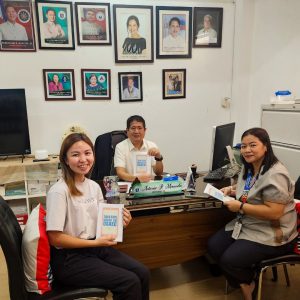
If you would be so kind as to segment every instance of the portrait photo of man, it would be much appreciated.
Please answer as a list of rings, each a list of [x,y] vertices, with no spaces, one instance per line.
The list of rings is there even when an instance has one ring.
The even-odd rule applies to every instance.
[[[194,34],[193,43],[194,47],[221,47],[222,31],[222,22],[223,8],[197,8],[197,6],[194,10]]]
[[[35,51],[34,28],[33,29],[32,8],[31,1],[16,1],[0,0],[0,51]]]
[[[49,1],[39,0],[35,1],[36,8],[37,22],[39,42],[39,49],[75,49],[74,37],[73,14],[73,7],[71,2]]]
[[[134,73],[119,73],[119,81],[120,97],[120,101],[141,101],[142,99],[142,77],[141,72],[136,72]]]
[[[134,85],[136,84],[137,86],[137,79],[134,78],[134,76],[129,76],[128,75],[127,80],[124,77],[124,81],[127,81],[127,85],[128,86],[123,89],[123,98],[125,99],[129,99],[140,98],[140,93],[139,88]],[[126,84],[124,85],[126,86]]]
[[[82,35],[82,39],[85,40],[97,40],[106,39],[106,35],[104,30],[101,25],[101,21],[97,18],[97,14],[102,16],[104,14],[103,13],[96,10],[97,9],[89,8],[83,8],[83,11],[84,17],[81,24]]]
[[[61,39],[65,38],[66,35],[61,25],[57,23],[56,18],[57,20],[55,9],[51,8],[48,8],[45,14],[45,21],[43,24],[43,31],[45,40],[54,39]]]
[[[103,3],[100,4],[96,3],[85,3],[81,2],[79,3],[75,3],[76,20],[77,32],[77,40],[79,45],[110,45],[111,43],[110,15],[110,5]]]

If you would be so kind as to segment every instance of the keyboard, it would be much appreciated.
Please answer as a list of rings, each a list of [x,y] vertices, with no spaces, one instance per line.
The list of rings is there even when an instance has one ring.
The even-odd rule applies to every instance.
[[[227,167],[223,167],[219,168],[209,172],[203,179],[205,181],[213,181],[222,180],[224,177],[228,169]]]

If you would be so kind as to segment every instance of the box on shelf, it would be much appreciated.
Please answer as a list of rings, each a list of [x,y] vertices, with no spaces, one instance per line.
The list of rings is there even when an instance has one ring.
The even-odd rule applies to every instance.
[[[17,182],[13,182],[5,184],[5,196],[11,196],[22,195],[26,195],[25,184],[25,182],[23,181],[19,181]]]
[[[29,180],[27,181],[27,185],[28,193],[29,195],[42,194],[46,193],[46,185],[50,184],[49,183],[48,181],[40,180]]]

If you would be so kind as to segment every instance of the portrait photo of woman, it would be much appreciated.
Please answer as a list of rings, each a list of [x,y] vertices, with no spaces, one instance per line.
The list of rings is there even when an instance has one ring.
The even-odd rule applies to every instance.
[[[146,42],[145,38],[141,37],[140,33],[139,32],[140,23],[138,17],[132,15],[128,17],[126,25],[127,25],[128,36],[125,40],[122,47],[123,49],[123,54],[141,54],[146,48]]]
[[[153,62],[153,6],[127,5],[115,5],[113,6],[115,38],[115,61],[119,63],[122,62],[131,62],[135,61],[144,62]]]

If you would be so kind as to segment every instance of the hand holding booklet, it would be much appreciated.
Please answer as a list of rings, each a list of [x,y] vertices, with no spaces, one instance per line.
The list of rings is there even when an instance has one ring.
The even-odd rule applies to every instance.
[[[124,204],[114,204],[100,203],[99,205],[97,225],[96,238],[99,238],[108,235],[115,235],[116,237],[114,241],[118,242],[122,242],[123,240],[123,212]]]
[[[204,194],[205,193],[223,202],[230,200],[234,200],[234,198],[227,196],[225,196],[223,192],[220,190],[216,188],[210,184],[207,184],[204,190]]]

